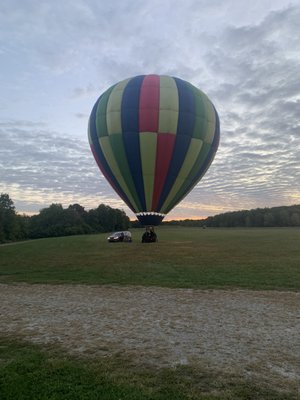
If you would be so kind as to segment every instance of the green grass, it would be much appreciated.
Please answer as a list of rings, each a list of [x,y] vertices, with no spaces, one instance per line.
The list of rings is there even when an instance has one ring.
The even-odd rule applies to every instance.
[[[300,229],[208,229],[163,227],[158,229],[159,244],[140,244],[141,230],[133,230],[134,240],[132,244],[123,243],[111,244],[106,242],[107,235],[97,235],[44,239],[0,247],[0,282],[112,284],[204,288],[235,288],[300,290]],[[160,369],[147,366],[136,365],[133,359],[124,359],[121,355],[107,358],[73,358],[57,348],[41,348],[12,338],[0,338],[0,400],[95,400],[139,399],[152,400],[160,399],[221,400],[294,400],[298,399],[295,389],[287,387],[288,392],[281,392],[260,381],[249,380],[220,371],[211,370],[199,365],[180,366]]]
[[[61,283],[110,284],[133,285],[153,285],[169,287],[216,288],[235,288],[300,290],[300,228],[225,229],[177,228],[161,227],[157,229],[159,242],[154,244],[141,244],[140,240],[143,230],[133,230],[134,243],[106,243],[107,234],[43,239],[0,247],[0,282]]]
[[[215,372],[201,367],[181,366],[174,368],[157,369],[150,367],[135,366],[132,361],[123,359],[119,357],[102,359],[77,359],[66,355],[56,349],[41,349],[36,346],[12,340],[1,338],[0,343],[0,400],[7,400],[132,400],[197,400],[297,400],[296,389],[289,388],[285,391],[274,389],[261,382],[256,382],[220,372]]]

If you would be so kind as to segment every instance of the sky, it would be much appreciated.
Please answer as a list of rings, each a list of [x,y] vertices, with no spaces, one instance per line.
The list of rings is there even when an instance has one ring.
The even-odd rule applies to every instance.
[[[188,81],[206,93],[214,104],[219,114],[221,126],[221,141],[215,160],[204,177],[193,190],[169,215],[169,219],[188,218],[200,218],[229,211],[300,203],[300,1],[271,0],[153,0],[149,2],[142,0],[46,0],[1,0],[0,7],[0,192],[9,194],[19,213],[33,214],[53,203],[61,203],[64,207],[78,202],[88,210],[102,203],[124,210],[130,218],[135,217],[109,185],[98,169],[90,150],[87,135],[87,123],[92,108],[99,95],[113,84],[129,77],[151,73],[174,76]]]

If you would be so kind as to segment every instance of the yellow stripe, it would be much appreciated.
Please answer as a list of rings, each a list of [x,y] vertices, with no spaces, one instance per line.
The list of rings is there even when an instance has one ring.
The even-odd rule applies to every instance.
[[[151,211],[152,202],[155,174],[156,157],[157,137],[157,133],[143,132],[140,135],[140,151],[142,163],[142,172],[144,185],[144,189],[146,204],[147,211]]]
[[[178,121],[178,115],[179,103],[178,92],[175,80],[173,78],[165,76],[160,76],[160,92],[159,115],[159,133],[171,133],[176,134]]]
[[[109,97],[107,105],[107,115],[106,113],[108,135],[122,132],[121,117],[121,109],[123,93],[126,86],[130,79],[126,79],[115,86],[112,91]]]

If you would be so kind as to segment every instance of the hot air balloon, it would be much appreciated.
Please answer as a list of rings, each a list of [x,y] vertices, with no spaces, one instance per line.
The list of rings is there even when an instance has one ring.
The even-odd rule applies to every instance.
[[[154,75],[141,75],[121,81],[108,89],[97,100],[90,115],[88,131],[91,150],[102,173],[117,193],[134,213],[143,225],[158,225],[167,213],[181,201],[201,179],[211,164],[218,148],[220,133],[218,114],[213,104],[205,94],[188,82],[175,77]]]

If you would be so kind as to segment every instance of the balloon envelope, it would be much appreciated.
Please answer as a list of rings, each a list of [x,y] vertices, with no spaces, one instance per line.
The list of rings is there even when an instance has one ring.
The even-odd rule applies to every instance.
[[[103,174],[114,189],[144,225],[158,225],[166,214],[184,198],[203,176],[210,165],[218,148],[220,133],[218,115],[212,103],[204,93],[189,83],[178,78],[154,75],[143,75],[127,79],[112,86],[99,97],[92,110],[89,121],[89,141],[95,159]]]

